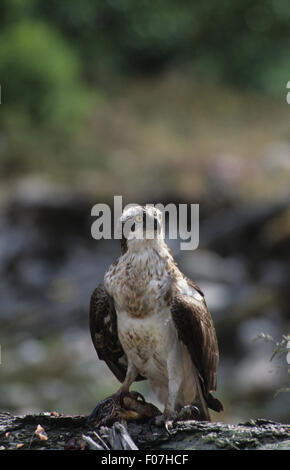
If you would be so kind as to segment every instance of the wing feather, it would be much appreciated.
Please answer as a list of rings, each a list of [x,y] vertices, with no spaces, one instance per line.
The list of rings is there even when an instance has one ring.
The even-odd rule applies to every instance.
[[[187,346],[191,359],[199,373],[202,387],[205,398],[209,407],[220,412],[223,408],[221,403],[209,393],[217,389],[217,370],[219,358],[218,344],[215,330],[212,318],[207,308],[202,291],[191,281],[186,279],[187,283],[196,290],[203,297],[202,301],[198,301],[189,295],[181,293],[174,296],[172,300],[171,311],[172,317],[178,333],[180,340]]]
[[[119,381],[123,382],[125,378],[128,364],[126,355],[118,338],[117,319],[113,298],[109,295],[105,289],[103,284],[99,284],[92,294],[90,304],[90,312],[89,317],[91,337],[99,359],[104,360],[110,369]],[[137,381],[144,380],[144,379],[140,374],[136,379]]]

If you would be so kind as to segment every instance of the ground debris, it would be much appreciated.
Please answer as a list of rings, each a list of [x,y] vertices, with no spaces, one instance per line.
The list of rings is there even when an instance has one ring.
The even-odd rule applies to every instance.
[[[86,416],[73,416],[47,412],[33,415],[13,416],[6,412],[0,412],[0,450],[15,449],[56,449],[74,450],[93,449],[97,450],[122,449],[177,449],[181,450],[200,449],[221,449],[225,450],[262,449],[290,449],[290,425],[277,423],[267,420],[249,420],[248,422],[235,425],[217,422],[181,421],[174,423],[170,429],[155,426],[151,423],[117,422],[111,426],[96,428],[88,423]]]
[[[48,440],[48,437],[46,433],[44,428],[39,424],[38,424],[36,429],[34,433],[40,440],[44,441]]]

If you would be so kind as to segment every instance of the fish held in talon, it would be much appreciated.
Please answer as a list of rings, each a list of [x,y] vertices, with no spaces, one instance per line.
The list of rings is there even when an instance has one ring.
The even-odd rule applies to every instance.
[[[128,421],[145,421],[158,415],[160,412],[155,406],[150,403],[147,403],[144,398],[139,392],[132,392],[125,393],[117,393],[99,402],[91,413],[88,418],[88,424],[90,424],[98,427],[104,425],[110,425],[117,421],[123,420]]]

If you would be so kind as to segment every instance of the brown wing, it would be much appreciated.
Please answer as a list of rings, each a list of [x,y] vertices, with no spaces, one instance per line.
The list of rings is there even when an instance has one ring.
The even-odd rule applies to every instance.
[[[90,313],[89,317],[90,323],[90,330],[93,343],[99,358],[99,359],[104,360],[110,369],[119,381],[123,382],[125,378],[127,369],[127,358],[118,337],[117,324],[117,318],[113,299],[106,291],[103,284],[99,284],[91,296],[90,307]],[[139,375],[136,379],[137,381],[145,379]]]
[[[219,356],[216,334],[213,322],[210,314],[207,308],[205,301],[197,302],[189,295],[178,294],[172,299],[171,313],[180,339],[187,347],[191,358],[199,374],[204,395],[207,403],[209,407],[220,412],[223,408],[221,403],[209,393],[217,389],[217,371]],[[203,296],[202,291],[191,281],[186,279],[189,284],[197,290]]]

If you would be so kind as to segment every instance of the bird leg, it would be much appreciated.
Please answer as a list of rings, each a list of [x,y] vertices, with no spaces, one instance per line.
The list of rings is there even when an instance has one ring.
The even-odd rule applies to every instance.
[[[147,403],[144,398],[139,392],[135,391],[130,392],[129,389],[131,385],[137,377],[138,372],[134,365],[128,365],[128,367],[125,379],[119,390],[114,394],[98,403],[88,418],[88,422],[96,426],[107,425],[111,424],[116,421],[119,421],[123,419],[127,421],[132,421],[144,419],[149,419],[158,414],[160,414],[160,412],[153,404]]]
[[[167,421],[175,420],[177,416],[176,404],[177,398],[182,382],[183,377],[178,360],[178,354],[176,354],[175,348],[172,348],[168,355],[167,360],[168,384],[168,394],[166,403],[164,411],[162,415],[156,417],[155,422],[156,426],[161,426],[166,425]]]
[[[137,401],[140,398],[143,403],[146,403],[144,398],[139,392],[135,391],[129,392],[130,387],[135,380],[138,374],[138,370],[136,368],[133,364],[129,362],[126,373],[125,379],[122,385],[118,391],[116,392],[115,396],[121,407],[124,407],[125,403],[124,402],[125,397],[129,397],[129,399]],[[129,404],[127,399],[127,401],[127,407]]]
[[[129,391],[131,385],[135,380],[138,374],[138,371],[134,364],[130,362],[129,361],[126,373],[125,379],[122,385],[117,393],[122,393],[126,394],[130,392]]]
[[[210,421],[210,417],[208,412],[203,411],[208,409],[206,406],[199,383],[197,383],[197,395],[196,399],[193,403],[182,406],[179,402],[178,397],[182,388],[183,375],[179,374],[180,368],[178,361],[178,353],[177,355],[173,348],[168,355],[167,369],[168,371],[168,393],[167,400],[163,414],[155,418],[155,424],[158,426],[165,426],[167,428],[168,424],[173,422],[189,420],[206,420]]]

